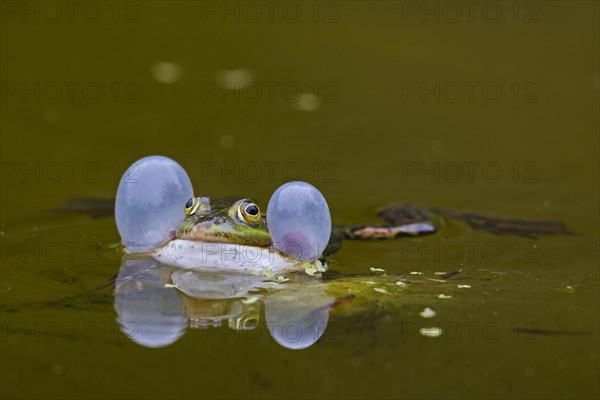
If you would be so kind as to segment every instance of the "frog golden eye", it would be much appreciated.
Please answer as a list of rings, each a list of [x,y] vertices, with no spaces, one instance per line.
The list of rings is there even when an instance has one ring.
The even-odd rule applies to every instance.
[[[254,223],[258,223],[261,219],[262,215],[261,216],[260,210],[256,204],[252,203],[242,203],[239,208],[238,211],[240,218],[243,221],[254,224]]]
[[[194,213],[197,209],[199,205],[199,201],[195,198],[190,198],[187,202],[185,206],[185,211],[186,215],[190,215]]]

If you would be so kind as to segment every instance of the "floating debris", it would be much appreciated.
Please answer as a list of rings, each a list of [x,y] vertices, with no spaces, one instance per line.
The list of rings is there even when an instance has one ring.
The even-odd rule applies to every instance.
[[[320,260],[317,259],[314,263],[314,265],[316,268],[318,272],[325,272],[326,270],[325,266],[323,264]]]
[[[317,271],[317,269],[314,265],[310,264],[306,266],[304,266],[304,270],[306,274],[310,276],[314,276]]]
[[[434,275],[445,275],[448,273],[446,272],[434,272]]]
[[[559,336],[581,336],[592,335],[592,332],[579,331],[563,330],[543,329],[523,327],[519,327],[517,328],[512,328],[511,331],[518,333],[523,333],[531,335],[536,335]]]
[[[428,278],[424,278],[427,280],[441,283],[446,283],[446,281],[441,279]]]
[[[572,294],[575,293],[575,288],[571,286],[567,286],[563,288],[554,289],[561,292]]]
[[[315,267],[309,268],[311,267],[304,269],[305,273],[310,276],[314,276],[317,271]]]
[[[283,276],[278,276],[277,279],[280,282],[285,282],[289,281],[289,278],[287,278]]]
[[[438,297],[440,299],[451,299],[452,297],[451,295],[439,294]]]
[[[375,272],[384,272],[387,270],[380,268],[378,268],[370,267],[370,271]]]
[[[471,286],[466,284],[459,284],[458,287],[460,289],[466,289],[471,288]]]
[[[373,290],[379,293],[386,294],[388,294],[388,291],[384,288],[373,288]]]
[[[437,327],[424,327],[426,328],[421,328],[419,331],[423,336],[435,338],[435,337],[439,337],[443,334],[443,330],[441,328]]]
[[[463,270],[461,269],[457,271],[445,272],[447,273],[441,273],[440,276],[441,278],[447,280],[462,272]]]
[[[397,285],[403,287],[408,285],[405,282],[401,281],[397,281],[396,284]]]
[[[422,272],[417,271],[413,271],[409,273],[412,275],[421,275],[424,273]]]
[[[370,285],[374,285],[377,283],[373,281],[367,281],[365,283]]]
[[[437,313],[432,309],[428,307],[427,306],[424,310],[419,313],[419,315],[423,318],[431,318],[435,317]]]
[[[323,264],[320,260],[316,260],[314,263],[306,262],[302,263],[302,265],[301,265],[304,270],[308,275],[313,276],[318,272],[325,272],[326,270],[325,266]]]

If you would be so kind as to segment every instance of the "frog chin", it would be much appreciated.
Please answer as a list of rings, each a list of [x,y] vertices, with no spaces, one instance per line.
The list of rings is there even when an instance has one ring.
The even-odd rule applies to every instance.
[[[271,246],[259,246],[198,240],[194,240],[184,239],[178,239],[172,240],[152,253],[153,257],[160,262],[178,267],[197,270],[218,269],[234,272],[260,273],[266,269],[277,274],[302,270],[302,260],[280,253]]]

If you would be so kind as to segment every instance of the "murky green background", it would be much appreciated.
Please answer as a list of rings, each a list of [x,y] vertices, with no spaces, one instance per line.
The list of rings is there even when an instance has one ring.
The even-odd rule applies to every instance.
[[[272,16],[264,4],[180,1],[77,2],[72,12],[62,3],[2,1],[1,223],[2,259],[0,295],[2,322],[0,395],[4,398],[150,397],[155,398],[222,397],[595,398],[599,392],[598,148],[599,114],[598,3],[593,1],[477,2],[471,14],[467,7],[449,8],[445,2],[356,1],[275,3]],[[55,212],[72,196],[114,197],[121,172],[133,161],[151,153],[173,157],[187,170],[198,193],[252,197],[265,206],[272,191],[285,181],[299,178],[317,185],[327,199],[336,223],[374,222],[376,207],[400,201],[514,217],[563,220],[576,235],[528,239],[477,232],[453,222],[435,236],[405,241],[346,243],[330,267],[339,272],[324,284],[347,279],[381,279],[370,267],[384,268],[390,280],[408,279],[410,291],[388,286],[388,294],[365,288],[354,301],[331,310],[326,334],[309,349],[293,351],[280,346],[268,335],[263,314],[254,336],[240,335],[228,328],[191,329],[173,345],[160,349],[143,348],[119,332],[111,289],[94,290],[119,272],[120,258],[108,247],[119,239],[114,220]],[[424,338],[418,329],[435,326],[445,330],[440,338]],[[218,90],[224,78],[241,83],[240,90]],[[461,271],[443,284],[435,272]],[[430,320],[418,316],[425,306],[438,314]],[[481,249],[501,249],[498,257]],[[298,88],[307,96],[295,102]]]

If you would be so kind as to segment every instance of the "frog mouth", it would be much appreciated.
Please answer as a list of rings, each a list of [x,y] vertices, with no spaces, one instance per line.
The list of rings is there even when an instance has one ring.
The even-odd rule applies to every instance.
[[[250,247],[257,247],[266,248],[270,247],[273,243],[261,243],[250,240],[242,235],[229,232],[220,232],[201,230],[194,230],[189,236],[177,238],[180,239],[194,242],[209,243],[218,243],[236,245],[242,245]]]
[[[227,227],[219,227],[219,223],[212,220],[196,222],[190,230],[177,236],[178,239],[200,242],[217,243],[226,243],[260,247],[268,247],[272,245],[270,237],[267,233],[260,232],[256,233],[252,231],[249,233],[242,230],[231,229]]]

